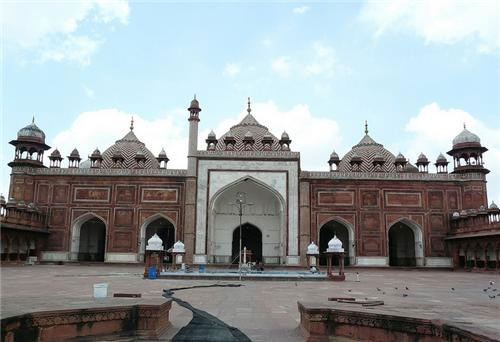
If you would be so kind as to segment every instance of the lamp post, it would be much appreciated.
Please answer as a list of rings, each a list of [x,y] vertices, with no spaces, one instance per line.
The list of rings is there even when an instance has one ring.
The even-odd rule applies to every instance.
[[[238,192],[236,195],[236,202],[239,206],[239,249],[238,256],[239,264],[240,278],[241,276],[241,268],[242,266],[241,261],[242,241],[242,225],[243,205],[247,203],[246,202],[245,193],[243,192]]]

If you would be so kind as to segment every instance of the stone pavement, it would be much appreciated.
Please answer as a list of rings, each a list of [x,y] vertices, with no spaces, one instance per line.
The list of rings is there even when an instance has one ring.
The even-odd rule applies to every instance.
[[[253,341],[303,341],[298,325],[300,320],[296,301],[323,303],[331,296],[376,297],[385,301],[385,306],[372,309],[380,312],[457,321],[489,334],[500,336],[500,275],[430,270],[426,271],[391,269],[360,269],[360,282],[354,282],[354,275],[348,273],[346,282],[242,281],[244,286],[231,288],[197,288],[177,292],[176,296],[198,309],[206,311],[231,326],[238,328]],[[177,280],[164,279],[146,280],[142,278],[143,267],[139,266],[99,265],[37,265],[31,266],[1,268],[1,312],[2,318],[27,312],[125,303],[130,304],[154,300],[163,301],[163,289],[170,288],[213,284],[217,281]],[[192,316],[190,311],[173,303],[171,314],[172,327],[164,337],[167,342],[183,327],[188,324]],[[116,292],[141,293],[143,299],[109,298],[104,301],[92,298],[92,284],[102,282],[109,283],[109,296]],[[490,280],[497,283],[488,290]],[[217,283],[239,283],[233,281]]]

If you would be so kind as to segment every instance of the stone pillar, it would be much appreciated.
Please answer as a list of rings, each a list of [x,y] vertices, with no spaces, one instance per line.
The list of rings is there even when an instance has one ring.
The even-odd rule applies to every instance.
[[[184,239],[186,253],[185,260],[186,263],[193,263],[193,255],[195,251],[196,223],[196,202],[197,182],[197,178],[188,178],[186,184],[185,209],[185,217],[184,234],[183,241]]]
[[[308,263],[306,254],[307,252],[307,247],[311,242],[311,228],[310,195],[310,183],[308,182],[300,181],[299,186],[299,213],[300,217],[299,228],[299,240],[300,246],[299,250],[300,258],[301,265],[307,265]]]

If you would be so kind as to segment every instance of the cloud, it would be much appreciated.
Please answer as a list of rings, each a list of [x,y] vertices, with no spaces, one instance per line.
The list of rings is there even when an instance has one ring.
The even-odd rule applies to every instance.
[[[184,114],[185,110],[178,109],[170,112],[161,117],[150,119],[145,118],[140,115],[126,112],[113,108],[80,113],[73,122],[70,127],[56,134],[49,145],[59,150],[63,156],[67,156],[76,147],[84,161],[97,146],[102,152],[128,133],[131,117],[134,117],[134,133],[156,157],[164,146],[169,159],[168,168],[187,168],[187,126],[184,121],[180,119],[180,111]],[[50,155],[51,151],[45,155]]]
[[[439,1],[431,0],[416,1],[410,0],[391,0],[389,1],[367,1],[363,7],[360,14],[361,19],[373,25],[376,30],[374,36],[378,37],[390,31],[396,32],[405,30],[414,32],[418,36],[424,38],[427,43],[434,43],[451,44],[466,40],[475,42],[478,52],[491,52],[500,49],[500,32],[498,23],[500,10],[500,2],[493,0],[485,0],[481,1],[471,0],[456,1],[448,0]]]
[[[224,69],[223,74],[230,77],[234,77],[235,76],[241,72],[241,68],[238,64],[234,63],[229,63],[228,65],[227,63]]]
[[[337,66],[337,62],[335,56],[333,48],[321,42],[314,42],[313,45],[313,49],[315,53],[312,62],[306,65],[305,66],[305,73],[312,76],[321,75],[329,77],[333,76],[335,70]]]
[[[89,98],[93,98],[95,97],[95,93],[94,90],[84,85],[83,84],[83,88],[85,95]]]
[[[282,76],[287,76],[290,74],[291,66],[291,58],[286,56],[282,56],[274,59],[271,65],[272,69],[272,70]]]
[[[34,52],[37,61],[75,62],[86,66],[102,40],[81,33],[81,27],[83,23],[98,24],[106,24],[116,21],[123,24],[127,24],[130,11],[127,0],[90,0],[88,1],[41,1],[11,2],[3,3],[0,20],[5,32],[5,40],[8,47],[19,49],[24,52]]]
[[[291,147],[293,151],[299,151],[301,154],[301,168],[307,170],[328,170],[328,166],[327,161],[333,148],[340,145],[341,138],[339,126],[336,121],[316,114],[311,113],[309,106],[305,104],[299,104],[294,106],[290,109],[282,109],[273,101],[252,103],[252,113],[259,122],[267,127],[273,134],[279,138],[284,130],[288,133],[292,141]],[[221,121],[214,130],[218,138],[228,131],[230,127],[240,122],[247,113],[242,105],[242,110],[237,117],[232,118]],[[200,149],[206,148],[205,140],[210,130],[206,130],[200,133],[198,145]],[[304,129],[304,123],[307,123],[307,129]]]
[[[492,171],[487,176],[489,201],[493,200],[500,203],[500,141],[497,136],[500,136],[500,127],[492,127],[464,110],[458,109],[443,109],[436,103],[431,103],[421,108],[418,114],[411,118],[406,125],[405,130],[415,135],[412,138],[408,143],[408,147],[405,153],[406,158],[410,157],[412,162],[415,162],[420,152],[424,152],[433,164],[440,152],[444,154],[451,149],[452,142],[453,138],[461,132],[465,123],[468,130],[478,135],[481,139],[481,144],[489,149],[484,155],[485,167]],[[452,158],[448,156],[450,163]],[[434,170],[433,165],[430,169]],[[451,162],[451,167],[451,171],[453,167]]]
[[[302,7],[297,7],[293,9],[293,13],[298,14],[303,14],[310,9],[309,8],[308,6],[300,6]]]

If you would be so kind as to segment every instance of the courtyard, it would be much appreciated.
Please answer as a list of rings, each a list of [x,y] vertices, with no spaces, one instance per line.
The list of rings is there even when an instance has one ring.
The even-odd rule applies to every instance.
[[[352,269],[347,269],[347,278],[345,282],[315,281],[242,281],[241,287],[188,289],[176,292],[175,296],[187,302],[196,308],[210,313],[229,325],[238,328],[253,341],[304,341],[299,326],[298,301],[325,304],[328,297],[345,296],[363,299],[377,297],[385,302],[383,306],[360,308],[356,309],[383,313],[457,322],[462,326],[468,326],[471,330],[493,337],[500,337],[500,320],[498,316],[500,309],[500,276],[496,274],[475,273],[432,270],[388,269]],[[1,303],[2,319],[18,314],[41,311],[156,302],[164,301],[162,289],[215,284],[238,284],[238,281],[143,279],[143,267],[130,265],[38,265],[19,267],[2,267],[1,272]],[[174,303],[170,312],[171,326],[161,340],[168,341],[191,320],[191,312]],[[109,283],[107,299],[93,299],[92,286],[96,283]],[[143,298],[112,298],[113,293],[140,293]],[[360,281],[356,283],[356,270],[360,276]]]

